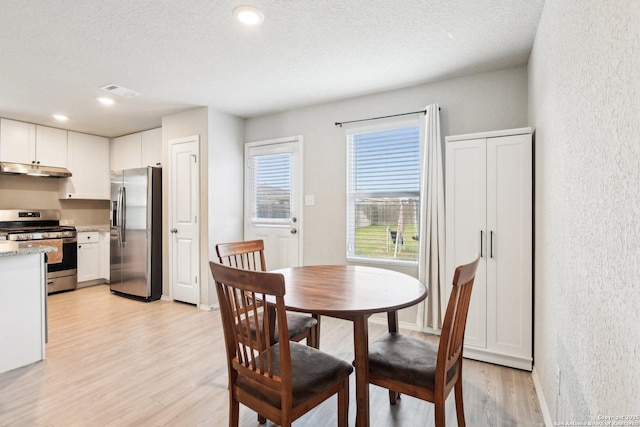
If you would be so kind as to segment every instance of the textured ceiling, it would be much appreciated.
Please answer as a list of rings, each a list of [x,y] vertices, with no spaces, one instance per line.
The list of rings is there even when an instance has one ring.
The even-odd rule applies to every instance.
[[[112,137],[159,126],[162,116],[203,105],[244,118],[456,76],[525,64],[528,59],[543,6],[544,0],[239,0],[90,0],[24,1],[0,0],[0,116]],[[239,4],[251,4],[261,9],[266,17],[260,28],[247,28],[234,21],[230,13]],[[107,108],[96,103],[95,97],[106,94],[98,88],[114,83],[143,94],[131,99],[116,97],[117,104]],[[55,111],[69,115],[70,121],[61,126],[50,117]]]

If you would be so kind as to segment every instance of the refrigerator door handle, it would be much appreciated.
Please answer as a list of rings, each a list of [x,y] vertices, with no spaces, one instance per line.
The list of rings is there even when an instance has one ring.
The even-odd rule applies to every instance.
[[[127,216],[126,209],[126,187],[122,187],[121,189],[122,193],[122,202],[120,207],[121,211],[121,221],[120,223],[121,225],[122,245],[124,246],[126,243],[126,214]]]
[[[117,235],[118,247],[122,247],[121,228],[121,221],[122,213],[121,215],[122,199],[122,187],[119,187],[118,190],[117,199],[115,203],[116,207],[115,211],[114,226],[115,230],[116,228]]]

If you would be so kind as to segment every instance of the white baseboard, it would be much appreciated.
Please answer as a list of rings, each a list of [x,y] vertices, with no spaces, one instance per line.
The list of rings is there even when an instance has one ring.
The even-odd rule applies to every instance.
[[[403,322],[399,322],[398,326],[401,329],[423,332],[438,334],[436,332],[432,332],[421,329],[417,324],[413,323]],[[378,324],[387,326],[388,324],[387,318],[385,316],[384,318],[380,317],[371,316],[369,319],[370,322],[374,324]]]
[[[471,345],[464,345],[463,357],[471,359],[485,362],[528,371],[532,371],[533,366],[531,357],[525,357],[518,355],[504,353],[493,350],[489,350],[485,348],[476,347]]]
[[[534,385],[543,417],[544,422],[546,427],[552,427],[553,425],[548,406],[546,402],[538,376],[534,366],[532,372],[532,377]]]

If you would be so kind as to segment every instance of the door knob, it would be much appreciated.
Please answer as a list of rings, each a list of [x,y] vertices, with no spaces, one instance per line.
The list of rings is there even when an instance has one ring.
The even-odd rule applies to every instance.
[[[170,232],[175,234],[176,233],[179,231],[175,228],[172,228],[170,231]]]
[[[291,234],[295,234],[297,233],[297,229],[296,228],[292,228],[290,231]]]

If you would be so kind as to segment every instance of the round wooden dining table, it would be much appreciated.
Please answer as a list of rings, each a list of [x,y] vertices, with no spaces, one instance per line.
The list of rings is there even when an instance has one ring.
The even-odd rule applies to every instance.
[[[368,319],[372,314],[386,312],[388,320],[390,332],[396,332],[398,327],[397,310],[414,305],[425,299],[428,293],[424,285],[417,279],[405,274],[385,269],[361,266],[343,265],[317,265],[281,269],[270,271],[282,274],[285,279],[286,292],[284,297],[286,309],[294,311],[312,313],[350,320],[353,322],[356,383],[356,397],[357,409],[356,426],[369,426],[368,347]]]

